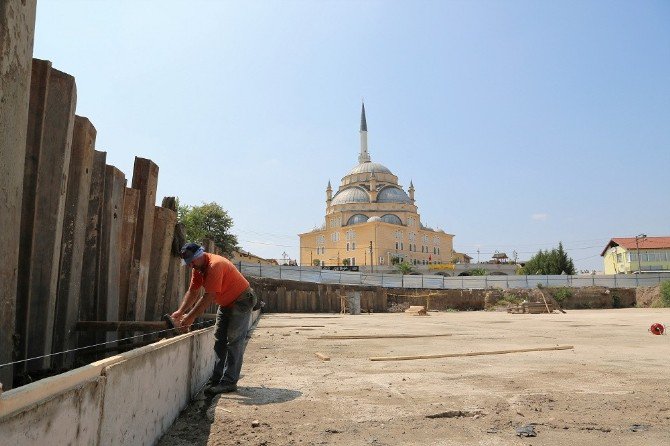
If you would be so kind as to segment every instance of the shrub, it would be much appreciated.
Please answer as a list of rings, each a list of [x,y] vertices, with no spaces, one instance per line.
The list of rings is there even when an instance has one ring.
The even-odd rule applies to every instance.
[[[612,307],[615,308],[622,308],[622,305],[621,298],[618,294],[614,293],[612,293],[612,298],[611,296],[612,302]]]
[[[660,290],[662,306],[668,308],[666,307],[670,307],[670,281],[665,281],[661,283],[661,285]]]
[[[560,303],[564,302],[565,300],[566,299],[572,297],[572,290],[566,287],[561,287],[556,289],[553,293],[554,300],[555,299]]]

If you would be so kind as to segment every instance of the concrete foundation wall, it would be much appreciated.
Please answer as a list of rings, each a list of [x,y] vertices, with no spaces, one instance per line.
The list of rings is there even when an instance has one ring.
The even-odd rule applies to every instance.
[[[81,368],[0,394],[0,436],[2,443],[16,446],[40,444],[113,445],[153,445],[173,422],[192,397],[203,385],[211,372],[213,364],[213,328],[207,328],[166,340],[91,364]]]

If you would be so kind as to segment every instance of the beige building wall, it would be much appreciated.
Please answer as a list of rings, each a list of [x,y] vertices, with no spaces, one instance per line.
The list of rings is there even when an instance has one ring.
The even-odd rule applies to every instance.
[[[366,266],[391,265],[394,256],[413,264],[431,264],[452,263],[453,243],[453,235],[440,231],[425,230],[415,227],[402,226],[383,222],[370,222],[347,226],[341,226],[300,234],[301,245],[300,264],[304,266],[313,265],[315,260],[326,266],[344,265],[344,259],[349,259],[351,265]],[[412,234],[414,241],[409,241]],[[372,245],[372,256],[369,254]]]

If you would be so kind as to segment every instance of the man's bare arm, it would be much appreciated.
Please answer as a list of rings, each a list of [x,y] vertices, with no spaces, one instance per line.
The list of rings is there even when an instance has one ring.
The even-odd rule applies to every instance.
[[[205,293],[196,303],[193,307],[183,318],[181,325],[182,327],[186,327],[190,326],[197,317],[203,314],[206,308],[214,301],[215,297],[215,293]]]

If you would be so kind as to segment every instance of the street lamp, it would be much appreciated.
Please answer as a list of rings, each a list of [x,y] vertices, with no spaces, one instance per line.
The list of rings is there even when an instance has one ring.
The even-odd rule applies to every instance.
[[[635,235],[636,246],[638,261],[638,274],[641,274],[641,261],[639,249],[639,241],[640,239],[644,240],[648,237],[647,236],[646,234],[640,234],[636,236]]]

